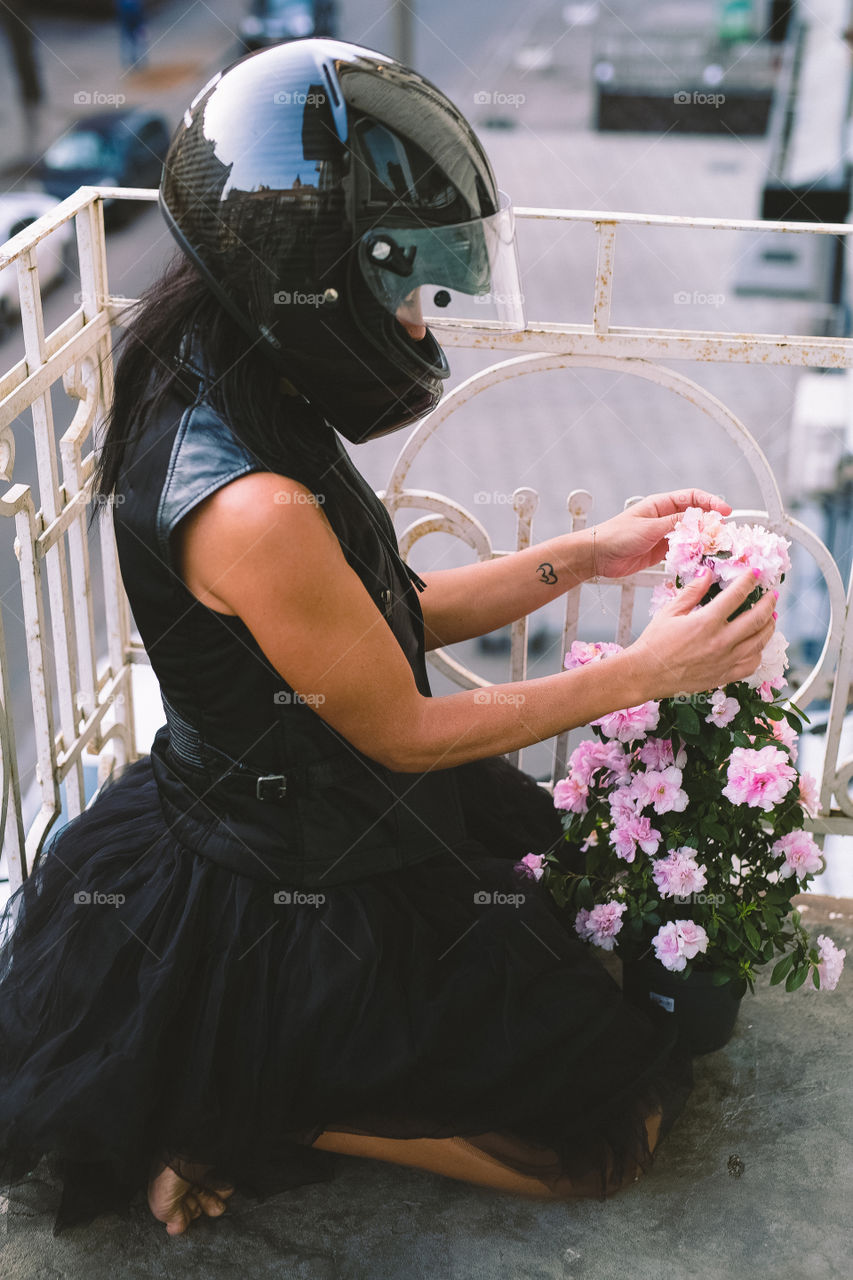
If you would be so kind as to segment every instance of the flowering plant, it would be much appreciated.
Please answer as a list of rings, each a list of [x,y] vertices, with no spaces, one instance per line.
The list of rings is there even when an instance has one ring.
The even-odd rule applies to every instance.
[[[759,668],[751,677],[703,694],[665,698],[605,715],[592,723],[595,739],[582,741],[570,757],[568,776],[555,785],[554,804],[562,811],[566,845],[547,855],[528,854],[518,870],[544,882],[558,904],[571,912],[579,937],[632,961],[652,955],[667,969],[687,976],[693,968],[712,971],[715,984],[731,983],[735,996],[753,989],[757,971],[780,954],[770,980],[795,991],[811,974],[815,988],[834,989],[847,954],[822,934],[812,943],[791,900],[823,866],[820,851],[803,823],[818,813],[817,783],[795,768],[803,715],[782,700],[787,643],[778,630],[765,648]],[[665,582],[653,593],[652,612],[708,567],[714,572],[703,606],[747,567],[756,573],[756,588],[741,608],[747,608],[766,591],[777,589],[790,565],[787,541],[759,526],[724,523],[720,514],[690,507],[669,536]],[[608,659],[618,645],[574,642],[564,664],[568,668]]]

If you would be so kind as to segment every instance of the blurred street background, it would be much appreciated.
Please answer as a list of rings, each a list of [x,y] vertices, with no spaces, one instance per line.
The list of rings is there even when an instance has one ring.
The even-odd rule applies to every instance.
[[[502,188],[520,205],[713,217],[845,221],[850,203],[849,107],[851,80],[850,0],[610,0],[453,3],[449,0],[340,0],[335,4],[280,0],[32,0],[5,6],[0,68],[0,241],[84,181],[156,187],[163,152],[184,108],[212,74],[255,46],[318,32],[402,57],[445,91],[479,131]],[[538,541],[567,528],[566,497],[578,487],[593,493],[592,521],[609,517],[632,496],[693,485],[721,494],[739,510],[761,508],[760,491],[737,448],[690,403],[623,371],[561,371],[503,383],[469,403],[421,454],[408,483],[458,500],[485,523],[499,549],[514,545],[511,493],[523,484],[541,495],[533,533]],[[848,272],[840,237],[794,237],[637,227],[620,233],[612,323],[784,334],[850,334]],[[780,480],[786,505],[827,541],[845,578],[851,566],[851,402],[848,372],[670,361],[725,403],[753,434]],[[521,223],[519,243],[528,321],[590,321],[595,244],[591,227]],[[174,247],[156,206],[140,204],[129,219],[107,210],[110,291],[133,298],[159,273]],[[792,677],[814,663],[826,632],[826,604],[809,563],[798,562],[781,605],[780,625],[791,641]],[[383,489],[408,431],[355,449],[356,463],[376,489]],[[76,306],[73,246],[56,253],[57,282],[45,304],[49,328]],[[506,678],[506,636],[494,636],[456,654],[493,680]],[[615,602],[606,590],[588,594],[580,629],[585,638],[612,635]],[[542,670],[553,670],[562,612],[555,604],[532,620]],[[13,301],[0,293],[0,361],[6,369],[24,353]],[[413,550],[415,568],[459,563],[466,551],[436,534]],[[453,349],[451,386],[493,361],[493,354]],[[14,614],[18,565],[5,545],[0,552],[0,592]],[[31,440],[21,424],[15,479],[32,474]],[[22,667],[14,680],[23,718],[29,683]],[[56,403],[58,431],[69,421],[73,405]],[[639,592],[634,627],[641,630],[648,605]],[[526,767],[542,776],[545,758],[531,751]],[[843,892],[831,877],[819,886],[823,892]]]

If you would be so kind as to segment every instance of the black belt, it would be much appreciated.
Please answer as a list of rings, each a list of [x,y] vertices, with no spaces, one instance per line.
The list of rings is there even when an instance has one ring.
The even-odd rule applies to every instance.
[[[310,788],[327,786],[363,771],[365,766],[358,754],[354,752],[301,766],[289,767],[286,774],[279,773],[261,774],[229,756],[205,740],[198,729],[192,725],[172,706],[161,692],[169,734],[169,748],[176,759],[207,776],[211,755],[226,763],[228,767],[212,784],[213,789],[225,783],[225,789],[263,801],[284,801],[291,791],[304,791]]]

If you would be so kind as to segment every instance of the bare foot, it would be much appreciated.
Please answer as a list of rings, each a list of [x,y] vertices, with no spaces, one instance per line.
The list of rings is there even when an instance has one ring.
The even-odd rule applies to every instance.
[[[166,1224],[167,1234],[176,1235],[184,1233],[190,1222],[203,1212],[210,1216],[220,1216],[226,1209],[225,1199],[233,1193],[234,1187],[227,1184],[210,1191],[198,1182],[212,1166],[187,1163],[181,1166],[186,1177],[180,1175],[160,1160],[155,1162],[148,1186],[148,1204],[155,1217]]]

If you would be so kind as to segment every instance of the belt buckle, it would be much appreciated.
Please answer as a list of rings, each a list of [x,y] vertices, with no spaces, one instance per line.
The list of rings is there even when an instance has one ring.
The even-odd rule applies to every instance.
[[[286,775],[264,775],[257,778],[256,783],[256,798],[260,800],[284,799],[286,795],[287,785]],[[269,784],[268,788],[263,784]]]

